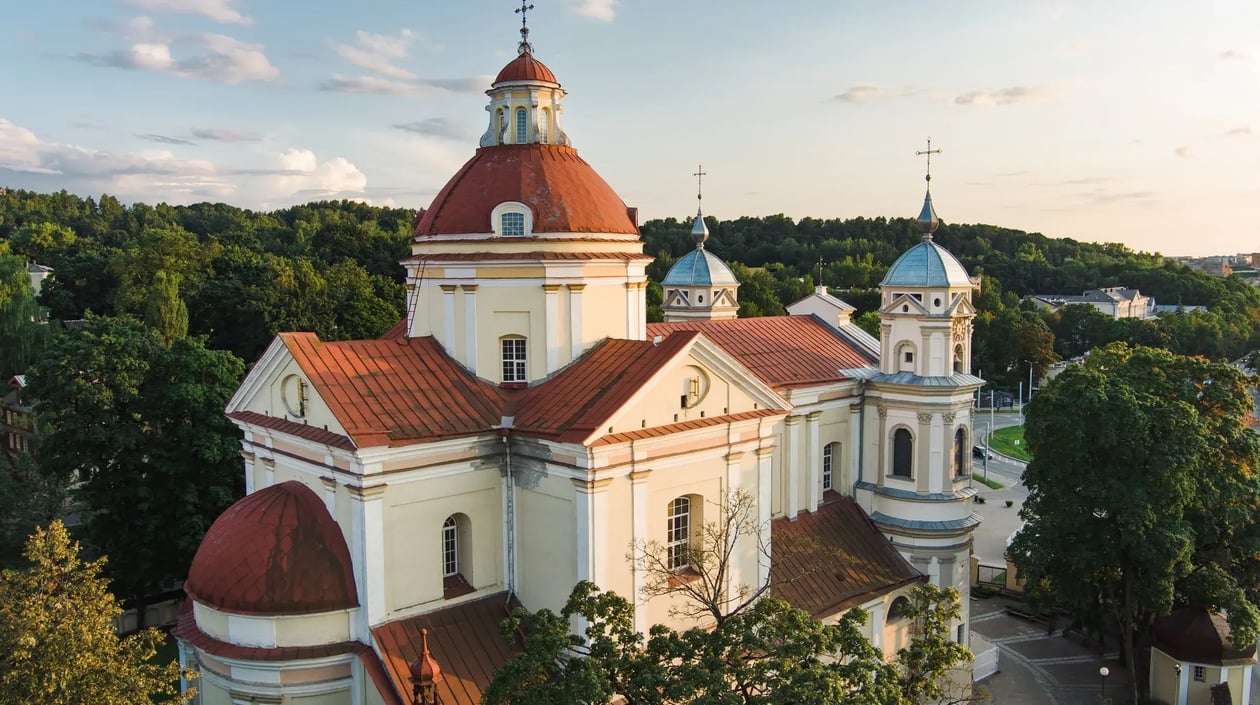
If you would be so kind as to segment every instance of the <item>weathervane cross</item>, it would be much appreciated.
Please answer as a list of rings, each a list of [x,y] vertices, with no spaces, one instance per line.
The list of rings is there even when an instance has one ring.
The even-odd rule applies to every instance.
[[[527,26],[527,11],[534,9],[534,5],[526,0],[521,0],[521,7],[513,11],[521,15],[522,25],[520,32],[521,34],[521,39],[518,51],[522,53],[533,50],[528,41],[529,30]]]
[[[702,198],[702,178],[708,174],[703,171],[702,165],[698,165],[697,170],[698,171],[692,174],[697,177],[697,195],[698,203]]]
[[[939,154],[943,151],[939,148],[935,149],[931,149],[931,138],[928,136],[927,143],[927,149],[925,150],[916,151],[916,156],[926,156],[927,161],[926,166],[927,170],[925,178],[926,181],[930,182],[930,163],[932,154]]]

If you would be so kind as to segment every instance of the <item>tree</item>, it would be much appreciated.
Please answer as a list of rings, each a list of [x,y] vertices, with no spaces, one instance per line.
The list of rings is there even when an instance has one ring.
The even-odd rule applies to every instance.
[[[132,318],[88,318],[81,330],[60,336],[30,373],[28,390],[37,403],[36,457],[46,478],[67,484],[80,481],[75,497],[84,511],[88,539],[93,548],[111,556],[110,574],[120,595],[129,600],[141,599],[179,583],[209,524],[242,493],[238,431],[221,412],[243,374],[243,363],[228,352],[207,350],[200,339],[178,338],[167,349],[157,334]]]
[[[36,527],[46,525],[60,515],[64,509],[68,491],[65,484],[40,472],[32,457],[28,453],[22,452],[15,455],[0,452],[0,567],[13,567],[21,562],[23,549],[28,537]]]
[[[827,624],[773,596],[771,583],[725,591],[732,552],[737,544],[760,536],[752,497],[736,491],[721,504],[718,521],[708,522],[687,548],[693,579],[681,580],[669,568],[668,549],[655,541],[636,544],[628,557],[647,572],[643,598],[674,597],[674,614],[698,625],[681,631],[655,624],[645,636],[634,629],[634,604],[587,582],[577,584],[561,612],[517,610],[501,627],[508,640],[524,635],[523,651],[496,673],[482,700],[487,705],[551,705],[604,702],[619,694],[628,705],[700,704],[705,705],[769,705],[777,703],[823,702],[850,705],[918,705],[921,696],[940,698],[950,692],[945,680],[951,668],[971,655],[948,637],[950,622],[958,617],[957,592],[924,586],[912,592],[912,642],[889,664],[861,633],[867,615],[861,609],[853,609]],[[574,623],[585,626],[581,635],[571,632]]]
[[[26,543],[25,556],[30,565],[24,569],[0,571],[0,702],[16,705],[130,705],[153,702],[153,695],[179,703],[188,702],[195,692],[178,693],[178,681],[181,673],[177,663],[151,663],[163,635],[151,628],[123,638],[117,635],[112,620],[123,611],[100,575],[104,558],[85,564],[79,558],[79,545],[71,541],[61,521],[55,521],[46,529],[37,529]]]
[[[1020,513],[1025,522],[1009,550],[1033,597],[1063,607],[1088,626],[1100,628],[1110,621],[1121,630],[1124,661],[1133,674],[1134,694],[1147,682],[1138,656],[1148,642],[1151,620],[1181,604],[1196,603],[1227,612],[1237,642],[1254,642],[1260,622],[1260,569],[1253,558],[1260,549],[1260,527],[1253,512],[1260,488],[1255,472],[1260,443],[1242,422],[1252,408],[1248,379],[1230,365],[1117,343],[1094,351],[1087,363],[1070,368],[1045,387],[1028,408],[1026,439],[1033,458],[1023,476],[1030,493]]]
[[[153,283],[145,307],[145,323],[156,331],[168,347],[174,339],[186,337],[188,330],[188,310],[179,293],[180,274],[169,274],[164,270],[158,270],[154,275]]]
[[[38,356],[50,336],[48,325],[44,321],[44,311],[36,302],[32,293],[26,264],[22,258],[8,253],[7,250],[0,250],[0,378],[6,382],[14,374],[22,373]]]

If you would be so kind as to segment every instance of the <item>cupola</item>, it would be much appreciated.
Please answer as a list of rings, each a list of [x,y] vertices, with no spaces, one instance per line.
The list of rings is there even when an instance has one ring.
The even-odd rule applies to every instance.
[[[662,282],[664,293],[664,321],[706,320],[736,318],[738,311],[737,294],[739,283],[732,271],[721,259],[705,249],[705,244],[710,235],[701,209],[702,192],[699,188],[704,172],[700,168],[694,175],[698,180],[698,206],[691,233],[696,249],[682,256],[671,268]]]

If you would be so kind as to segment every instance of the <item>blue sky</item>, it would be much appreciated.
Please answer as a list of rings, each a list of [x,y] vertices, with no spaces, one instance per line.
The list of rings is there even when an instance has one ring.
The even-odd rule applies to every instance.
[[[987,223],[1174,254],[1220,254],[1259,251],[1260,171],[1260,4],[1253,0],[1088,2],[748,0],[535,0],[530,22],[535,52],[569,91],[563,123],[576,148],[644,219],[694,213],[696,164],[705,165],[705,212],[720,218],[781,213],[794,217],[915,216],[921,203],[923,163],[913,155],[930,135],[943,152],[933,163],[933,201],[945,221]],[[321,198],[350,198],[421,208],[472,153],[486,120],[484,88],[514,53],[519,23],[511,0],[91,0],[8,3],[0,36],[0,185],[182,203],[210,200],[263,209]]]

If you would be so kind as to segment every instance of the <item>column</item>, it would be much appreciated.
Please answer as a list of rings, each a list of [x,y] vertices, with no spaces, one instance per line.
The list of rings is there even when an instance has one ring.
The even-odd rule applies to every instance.
[[[929,432],[929,491],[933,493],[942,493],[950,490],[946,485],[947,478],[952,478],[952,473],[950,469],[952,462],[952,437],[946,441],[943,417],[941,413],[932,413]],[[952,485],[952,479],[948,481]]]
[[[809,466],[809,503],[807,508],[811,513],[816,511],[820,503],[821,485],[821,450],[820,423],[821,411],[810,412],[806,417],[808,434]],[[836,483],[836,478],[839,458],[832,457],[833,486]]]
[[[584,348],[584,341],[582,328],[583,318],[583,292],[586,286],[585,284],[568,284],[570,295],[570,324],[571,360],[576,360],[582,355]]]
[[[637,315],[638,289],[637,285],[633,282],[626,281],[625,285],[626,291],[626,337],[631,340],[637,339],[636,333],[641,325],[636,321]]]
[[[464,291],[465,329],[465,365],[474,375],[478,373],[477,354],[476,299],[477,285],[465,285],[461,285]]]
[[[256,457],[254,453],[243,448],[239,452],[244,461],[245,495],[253,494],[255,487],[254,466]],[[241,441],[244,447],[247,441]]]
[[[888,432],[887,423],[888,408],[879,403],[876,407],[878,418],[876,425],[877,431],[875,479],[877,485],[881,487],[885,485],[885,478],[890,473],[891,439]]]
[[[632,489],[632,550],[636,551],[649,540],[649,531],[648,524],[649,518],[647,482],[652,470],[646,469],[632,472],[630,476]],[[634,624],[636,631],[646,634],[649,628],[646,602],[642,601],[642,593],[646,580],[645,572],[640,565],[640,561],[634,560],[632,566],[632,579],[634,595],[630,598],[634,606]]]
[[[915,445],[913,458],[916,489],[924,493],[931,492],[933,469],[932,459],[934,451],[931,444],[934,414],[930,412],[918,412],[917,416],[918,426],[914,439]]]
[[[785,421],[788,433],[787,446],[785,454],[788,485],[787,500],[784,504],[784,510],[788,518],[792,521],[796,521],[796,516],[800,509],[799,487],[800,481],[800,424],[801,416],[788,416]]]
[[[559,368],[558,358],[561,341],[559,326],[559,291],[562,285],[556,284],[543,284],[545,303],[544,308],[545,322],[544,326],[545,336],[545,373],[549,375]]]
[[[757,587],[767,584],[770,576],[770,558],[769,553],[771,545],[771,485],[772,481],[771,462],[775,446],[764,446],[758,449],[758,519],[759,533]],[[763,554],[762,548],[766,549]]]
[[[453,353],[456,347],[455,332],[455,285],[440,285],[443,296],[443,345],[449,353]]]
[[[383,621],[387,610],[385,598],[385,548],[383,518],[383,498],[386,488],[385,484],[369,487],[349,486],[351,502],[350,546],[357,590],[360,600],[361,608],[357,625],[352,625],[352,638],[365,641],[369,638],[371,625]]]

